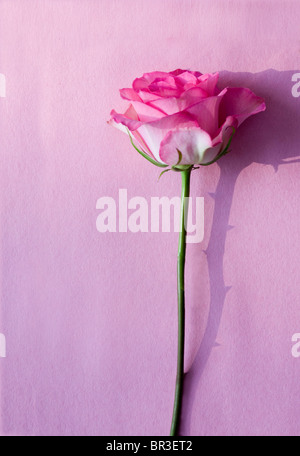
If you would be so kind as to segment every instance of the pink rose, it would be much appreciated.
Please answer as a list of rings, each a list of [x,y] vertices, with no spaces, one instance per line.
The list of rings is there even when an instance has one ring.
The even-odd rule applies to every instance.
[[[145,73],[142,78],[135,79],[131,88],[120,90],[121,98],[131,101],[127,111],[123,114],[112,111],[109,123],[127,133],[129,131],[135,142],[144,152],[158,163],[174,166],[180,161],[180,165],[207,164],[217,159],[225,150],[233,133],[247,117],[265,110],[265,101],[247,88],[226,88],[220,92],[217,88],[218,74],[205,74],[179,69],[169,73],[163,72]]]

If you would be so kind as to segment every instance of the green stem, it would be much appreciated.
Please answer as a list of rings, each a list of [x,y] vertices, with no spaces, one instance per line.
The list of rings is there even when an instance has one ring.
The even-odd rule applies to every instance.
[[[184,376],[184,353],[185,331],[185,300],[184,277],[186,250],[186,226],[188,206],[188,200],[184,199],[189,197],[190,191],[190,177],[191,169],[181,171],[182,179],[181,210],[180,223],[180,229],[178,251],[177,276],[178,302],[178,348],[177,371],[174,406],[170,435],[173,436],[177,435],[179,426],[181,412]]]

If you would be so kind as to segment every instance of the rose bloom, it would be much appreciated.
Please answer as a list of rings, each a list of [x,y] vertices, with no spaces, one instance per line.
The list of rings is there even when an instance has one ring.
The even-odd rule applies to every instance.
[[[120,90],[121,97],[131,103],[124,114],[120,114],[112,110],[109,124],[113,125],[125,132],[129,131],[134,140],[146,154],[159,163],[174,166],[180,161],[180,165],[207,164],[216,160],[226,147],[235,130],[250,116],[265,110],[265,101],[247,88],[232,88],[228,87],[221,91],[217,89],[218,73],[207,74],[178,69],[169,73],[165,72],[153,72],[144,74],[143,77],[135,79],[131,88],[125,88]]]

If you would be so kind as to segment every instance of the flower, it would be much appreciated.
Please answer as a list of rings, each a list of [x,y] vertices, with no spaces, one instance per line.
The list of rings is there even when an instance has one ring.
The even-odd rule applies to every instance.
[[[220,91],[217,87],[219,74],[202,74],[198,72],[178,69],[171,72],[157,72],[146,73],[140,78],[135,79],[131,88],[125,88],[120,90],[121,97],[131,103],[124,114],[120,114],[112,109],[109,123],[130,135],[135,144],[141,148],[144,156],[157,164],[174,166],[179,165],[206,165],[212,163],[226,153],[234,132],[248,117],[265,110],[265,101],[247,88],[234,88],[228,87]]]

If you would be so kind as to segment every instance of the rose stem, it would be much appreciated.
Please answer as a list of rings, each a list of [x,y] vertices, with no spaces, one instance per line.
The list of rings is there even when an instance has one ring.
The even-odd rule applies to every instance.
[[[189,197],[190,191],[190,177],[191,169],[181,171],[182,179],[181,209],[180,222],[180,227],[178,251],[177,276],[178,304],[178,346],[177,369],[176,383],[174,404],[172,421],[170,435],[173,436],[178,435],[180,419],[182,402],[184,374],[184,359],[185,325],[185,300],[184,277],[186,250],[186,226],[188,210],[188,200],[184,199]]]

